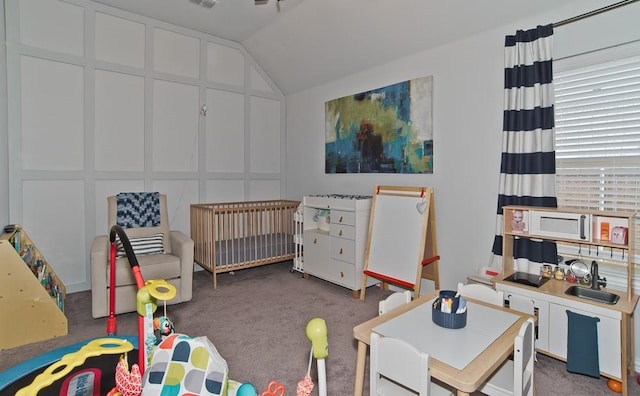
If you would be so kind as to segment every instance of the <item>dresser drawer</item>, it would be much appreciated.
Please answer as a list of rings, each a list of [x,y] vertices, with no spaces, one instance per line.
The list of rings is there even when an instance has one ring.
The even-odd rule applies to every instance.
[[[355,227],[350,225],[343,225],[331,223],[330,228],[330,234],[332,237],[345,238],[343,239],[355,240]]]
[[[311,273],[321,267],[323,262],[328,261],[327,255],[330,248],[330,242],[331,238],[325,233],[314,231],[305,230],[303,235],[304,247],[304,270]]]
[[[309,272],[309,274],[349,288],[353,290],[358,290],[360,285],[355,285],[355,269],[353,265],[339,260],[328,260],[330,261],[325,261],[312,272]],[[305,270],[306,272],[306,265]]]
[[[351,240],[344,239],[338,238],[331,238],[331,258],[351,263],[355,263],[355,241]]]
[[[355,212],[342,211],[338,210],[332,210],[330,216],[330,220],[331,224],[355,225]]]
[[[352,264],[337,260],[331,260],[330,267],[333,272],[332,276],[335,281],[343,286],[356,290],[360,288],[360,285],[355,285],[355,268],[353,264]]]

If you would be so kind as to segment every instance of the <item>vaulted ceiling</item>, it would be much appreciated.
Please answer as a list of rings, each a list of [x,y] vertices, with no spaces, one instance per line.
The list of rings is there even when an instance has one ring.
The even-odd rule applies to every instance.
[[[266,4],[256,5],[253,0],[220,0],[210,9],[196,4],[202,0],[95,0],[98,2],[131,12],[241,43],[285,94],[292,94],[404,56],[432,48],[527,17],[546,14],[553,9],[559,9],[573,3],[581,3],[575,7],[585,12],[616,2],[601,0],[353,0],[270,0]],[[558,20],[539,20],[539,24],[553,23]]]

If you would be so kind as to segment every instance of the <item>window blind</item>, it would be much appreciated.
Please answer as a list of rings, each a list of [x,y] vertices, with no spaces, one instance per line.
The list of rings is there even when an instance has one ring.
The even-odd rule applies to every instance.
[[[616,48],[616,55],[607,50],[599,54],[590,54],[579,60],[557,61],[554,76],[556,102],[555,106],[556,136],[556,192],[559,206],[598,211],[609,210],[614,211],[640,213],[640,54],[634,50],[625,52],[623,48]],[[640,223],[636,214],[635,221],[635,234],[628,237],[635,238],[635,246],[640,248]],[[640,264],[639,255],[636,251],[634,265]]]

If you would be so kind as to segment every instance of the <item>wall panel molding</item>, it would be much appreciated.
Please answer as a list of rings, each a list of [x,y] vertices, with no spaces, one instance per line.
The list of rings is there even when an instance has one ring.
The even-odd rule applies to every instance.
[[[189,235],[188,206],[194,202],[280,198],[285,195],[284,152],[284,96],[240,44],[85,0],[5,0],[6,32],[8,178],[6,182],[8,221],[21,224],[35,237],[43,238],[52,251],[44,252],[71,292],[90,289],[89,251],[95,235],[106,233],[106,196],[123,191],[161,191],[167,194],[172,226]],[[76,220],[65,223],[56,213],[56,205],[44,191],[53,186],[73,186],[72,190],[56,191],[56,196],[64,200],[65,215]],[[264,109],[252,116],[251,101],[271,103],[267,114]],[[249,153],[257,154],[259,169],[250,170]],[[239,158],[222,156],[235,150],[245,154]],[[39,67],[25,67],[25,58]],[[36,12],[43,8],[51,9],[50,13]],[[34,208],[45,212],[39,217]]]

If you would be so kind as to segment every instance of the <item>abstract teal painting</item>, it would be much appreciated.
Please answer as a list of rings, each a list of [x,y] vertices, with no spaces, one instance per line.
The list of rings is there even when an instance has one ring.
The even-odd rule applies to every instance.
[[[427,76],[328,101],[325,105],[325,173],[433,173],[433,143],[432,102],[433,82],[432,76]]]

